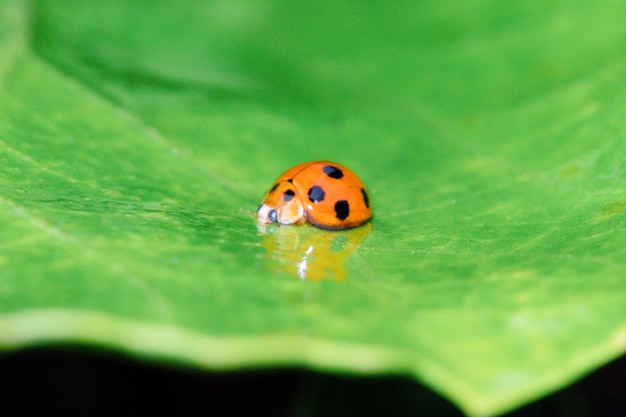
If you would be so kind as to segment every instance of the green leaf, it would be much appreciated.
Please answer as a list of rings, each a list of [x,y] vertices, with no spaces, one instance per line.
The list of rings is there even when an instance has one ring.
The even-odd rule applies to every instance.
[[[561,387],[624,352],[626,344],[626,216],[626,59],[626,7],[621,2],[561,1],[513,4],[472,1],[362,3],[225,2],[35,1],[2,0],[0,6],[0,344],[5,350],[49,342],[80,341],[217,369],[282,365],[361,373],[400,373],[412,375],[451,399],[468,414],[499,414]],[[335,159],[356,171],[370,189],[375,215],[372,225],[346,232],[326,232],[306,226],[257,229],[252,214],[272,180],[293,164],[313,159]]]

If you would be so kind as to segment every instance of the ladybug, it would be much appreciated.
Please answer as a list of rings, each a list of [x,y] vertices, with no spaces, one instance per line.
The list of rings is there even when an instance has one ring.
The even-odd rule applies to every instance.
[[[261,223],[302,224],[307,222],[319,228],[330,230],[340,230],[356,227],[366,223],[372,218],[372,213],[369,195],[363,183],[351,170],[337,163],[325,161],[313,161],[300,164],[288,170],[277,179],[272,187],[265,195],[256,213],[257,220]]]

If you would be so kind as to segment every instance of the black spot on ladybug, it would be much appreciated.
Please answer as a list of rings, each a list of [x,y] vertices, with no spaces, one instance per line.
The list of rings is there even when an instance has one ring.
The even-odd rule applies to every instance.
[[[335,203],[334,209],[336,214],[336,217],[340,220],[345,220],[349,215],[350,210],[349,209],[349,205],[348,201],[344,200],[340,200]]]
[[[269,191],[269,192],[273,192],[278,186],[280,184],[276,183]]]
[[[365,205],[368,209],[369,207],[369,198],[367,193],[365,189],[363,188],[361,188],[361,191]]]
[[[334,166],[324,166],[323,168],[323,172],[331,178],[339,179],[343,177],[343,172],[338,168]]]
[[[295,195],[295,192],[292,190],[288,190],[284,192],[283,196],[283,200],[286,202],[290,201]]]
[[[292,183],[293,183],[293,178],[289,179],[288,178],[287,182]]]
[[[317,203],[323,201],[325,197],[325,193],[321,187],[318,186],[314,186],[309,189],[308,194],[309,200],[314,203]]]

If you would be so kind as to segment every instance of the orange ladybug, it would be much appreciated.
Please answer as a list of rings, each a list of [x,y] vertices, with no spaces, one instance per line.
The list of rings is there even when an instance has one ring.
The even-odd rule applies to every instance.
[[[372,216],[369,194],[360,179],[349,169],[337,163],[325,161],[313,161],[300,164],[290,169],[281,175],[264,197],[255,215],[260,223],[301,224],[307,222],[319,228],[330,230],[340,230],[356,227],[367,223]]]

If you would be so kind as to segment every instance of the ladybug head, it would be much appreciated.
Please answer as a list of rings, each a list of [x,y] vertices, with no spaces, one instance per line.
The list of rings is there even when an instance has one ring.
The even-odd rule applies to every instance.
[[[306,219],[302,203],[292,183],[288,181],[282,181],[273,186],[263,199],[256,213],[257,220],[262,223],[299,224],[304,223]]]

